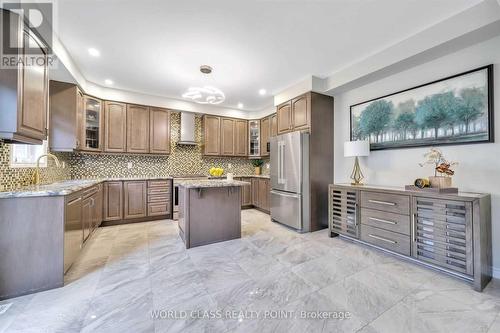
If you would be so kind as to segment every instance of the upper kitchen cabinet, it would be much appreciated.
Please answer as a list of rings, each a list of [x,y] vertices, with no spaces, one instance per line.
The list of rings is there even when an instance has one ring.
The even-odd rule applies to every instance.
[[[150,140],[149,133],[150,119],[149,121],[150,112],[149,107],[137,105],[127,105],[127,152],[134,153],[149,153],[149,142]]]
[[[103,123],[104,123],[103,119],[102,102],[101,100],[90,96],[84,95],[83,99],[84,103],[83,114],[83,147],[81,147],[82,150],[91,151],[102,151]]]
[[[104,105],[105,107],[105,124],[104,147],[104,151],[109,152],[126,152],[127,142],[127,104],[110,101],[106,101]]]
[[[248,154],[250,158],[256,158],[260,157],[260,120],[250,120],[248,123],[249,131],[249,135],[248,139],[249,145],[249,149]]]
[[[270,117],[266,117],[260,120],[260,146],[261,156],[268,156],[270,155],[268,151],[267,147],[269,143],[270,133],[270,121],[271,121]]]
[[[275,113],[270,116],[269,115],[270,121],[270,137],[274,137],[277,136],[278,132],[277,121],[277,114]]]
[[[43,42],[34,35],[23,23],[17,14],[11,13],[9,21],[2,24],[10,24],[11,37],[18,42],[18,55],[11,55],[17,59],[24,56],[26,48],[30,46],[30,55],[41,57],[44,61],[36,61],[32,63],[16,61],[17,65],[15,68],[2,68],[0,78],[0,138],[12,143],[18,143],[41,144],[47,137],[47,130],[48,84],[47,49]]]
[[[150,153],[159,154],[170,154],[170,110],[152,107],[150,110]]]
[[[333,112],[333,99],[329,96],[324,95],[312,92],[307,93],[281,104],[277,108],[277,133],[281,134],[293,131],[304,130],[310,131],[311,129],[312,118],[315,114],[320,114],[319,110],[327,109],[328,112]]]
[[[311,100],[311,94],[306,94],[292,100],[291,103],[291,108],[292,112],[291,113],[293,130],[305,130],[310,128],[310,118],[311,106],[310,108]]]
[[[221,118],[221,155],[232,156],[235,154],[235,120],[230,118]]]
[[[236,119],[235,122],[235,132],[234,141],[235,151],[234,155],[237,156],[247,156],[248,129],[248,121],[246,120],[240,119]]]
[[[221,121],[220,117],[208,115],[204,115],[202,120],[203,130],[203,140],[204,144],[203,151],[204,155],[211,155],[216,156],[220,155],[220,141]]]
[[[50,132],[49,139],[49,143],[51,151],[70,151],[83,149],[83,120],[84,98],[82,93],[76,85],[57,81],[50,81],[50,89],[49,108],[50,124],[49,128]]]
[[[289,102],[282,103],[281,105],[277,106],[277,128],[278,134],[281,134],[286,133],[292,130],[292,122],[291,109],[292,109],[291,105],[291,101],[287,101]]]

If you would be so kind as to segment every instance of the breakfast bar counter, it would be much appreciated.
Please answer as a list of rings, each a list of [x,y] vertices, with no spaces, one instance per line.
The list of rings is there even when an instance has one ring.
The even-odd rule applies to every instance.
[[[241,238],[241,187],[249,184],[243,181],[215,180],[187,180],[179,182],[179,233],[187,248],[195,247],[238,238]]]

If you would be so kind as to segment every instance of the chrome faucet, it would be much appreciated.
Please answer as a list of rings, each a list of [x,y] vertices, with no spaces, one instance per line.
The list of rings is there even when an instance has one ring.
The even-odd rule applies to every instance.
[[[50,157],[54,159],[57,168],[58,167],[59,168],[60,167],[60,163],[56,155],[49,153],[41,155],[37,158],[35,174],[34,175],[34,183],[35,185],[39,185],[40,183],[40,162],[41,158],[46,157],[47,157],[47,161],[49,157]]]

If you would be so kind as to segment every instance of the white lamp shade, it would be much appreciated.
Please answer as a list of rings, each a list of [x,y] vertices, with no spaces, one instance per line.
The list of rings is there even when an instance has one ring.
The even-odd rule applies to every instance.
[[[344,143],[344,156],[347,157],[368,156],[370,155],[370,145],[369,141],[365,140],[367,141],[349,141]]]

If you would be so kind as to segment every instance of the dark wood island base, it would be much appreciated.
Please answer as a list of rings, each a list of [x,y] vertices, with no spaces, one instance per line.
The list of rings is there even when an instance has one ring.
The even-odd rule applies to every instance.
[[[179,233],[187,248],[195,247],[238,238],[241,238],[241,187],[248,184],[245,182],[237,181],[215,180],[195,180],[181,182],[179,188]]]

